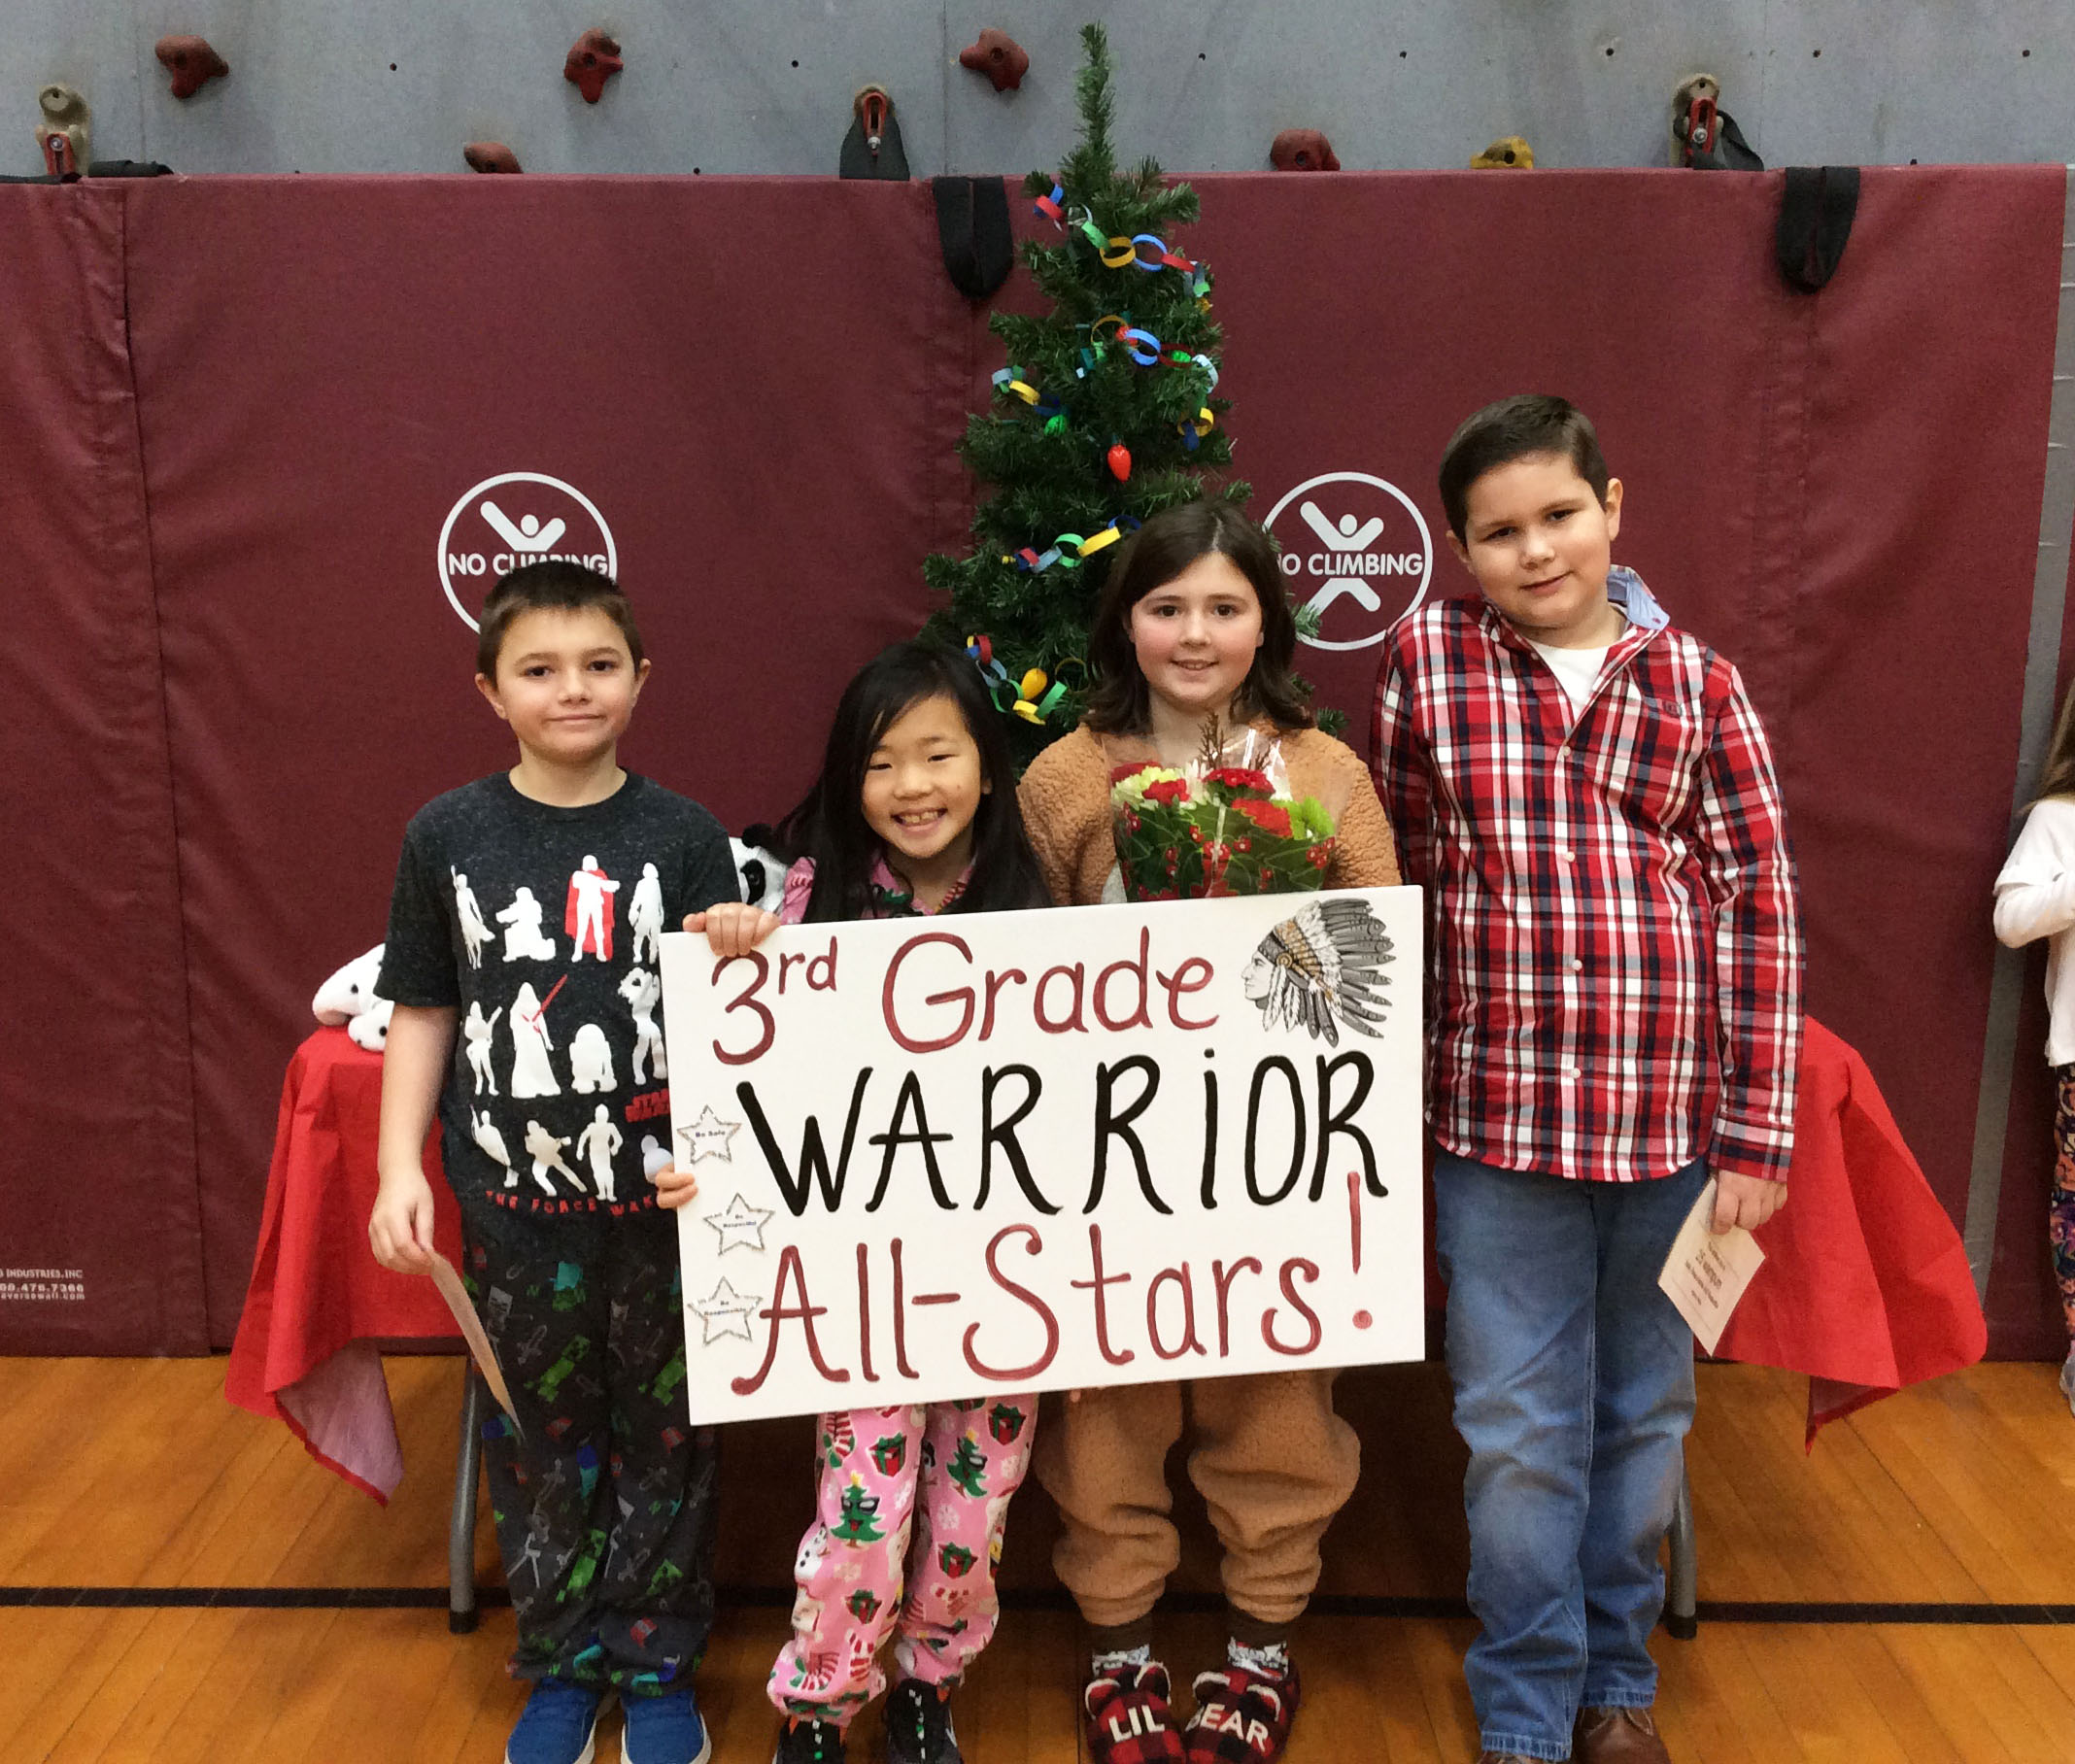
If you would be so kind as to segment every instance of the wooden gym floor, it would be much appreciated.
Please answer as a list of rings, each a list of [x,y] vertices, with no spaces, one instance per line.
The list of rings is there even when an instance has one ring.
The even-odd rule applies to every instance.
[[[409,1474],[386,1510],[314,1464],[285,1429],[223,1403],[221,1361],[0,1360],[0,1762],[422,1764],[496,1759],[524,1690],[504,1676],[510,1610],[488,1604],[476,1634],[450,1638],[444,1613],[445,1529],[460,1364],[438,1356],[388,1362]],[[1689,1460],[1700,1540],[1702,1629],[1691,1644],[1658,1636],[1661,1725],[1680,1764],[2075,1762],[2075,1424],[2047,1366],[1998,1364],[1900,1395],[1826,1430],[1810,1459],[1801,1453],[1802,1380],[1757,1369],[1707,1365]],[[1426,1365],[1348,1374],[1342,1404],[1364,1434],[1363,1484],[1329,1537],[1322,1598],[1297,1639],[1307,1695],[1289,1764],[1470,1764],[1478,1747],[1458,1660],[1471,1629],[1461,1614],[1460,1449],[1448,1428],[1441,1369]],[[721,1518],[720,1577],[731,1594],[698,1682],[720,1761],[764,1764],[775,1722],[762,1681],[783,1631],[790,1559],[807,1510],[806,1424],[774,1422],[732,1430]],[[1054,1515],[1035,1488],[1018,1500],[1003,1575],[1010,1611],[959,1700],[959,1729],[971,1764],[1067,1764],[1078,1756],[1076,1633],[1045,1572]],[[1189,1556],[1161,1643],[1178,1679],[1209,1663],[1220,1643],[1207,1526],[1188,1509]],[[853,1737],[852,1757],[877,1764],[876,1718],[868,1713]],[[487,1518],[478,1539],[479,1580],[500,1580]]]

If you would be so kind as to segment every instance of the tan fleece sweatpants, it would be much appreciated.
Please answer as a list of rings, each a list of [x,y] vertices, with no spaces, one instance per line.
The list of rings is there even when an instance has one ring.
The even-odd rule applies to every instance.
[[[1223,1545],[1222,1579],[1228,1603],[1264,1623],[1284,1624],[1300,1615],[1320,1576],[1320,1536],[1354,1488],[1359,1466],[1359,1439],[1332,1408],[1332,1370],[1085,1390],[1079,1402],[1064,1402],[1038,1438],[1035,1469],[1066,1522],[1054,1554],[1055,1570],[1090,1624],[1113,1628],[1149,1614],[1180,1558],[1164,1459],[1183,1429],[1185,1408],[1196,1437],[1187,1467]]]

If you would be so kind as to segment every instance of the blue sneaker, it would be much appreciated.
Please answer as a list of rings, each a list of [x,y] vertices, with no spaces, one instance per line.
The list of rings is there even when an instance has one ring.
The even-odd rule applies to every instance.
[[[537,1681],[507,1742],[504,1764],[591,1764],[595,1756],[595,1731],[602,1703],[598,1693],[564,1680],[547,1677]]]
[[[623,1695],[622,1703],[625,1724],[622,1746],[623,1764],[706,1764],[711,1754],[711,1738],[701,1719],[693,1690],[687,1689],[660,1696]]]

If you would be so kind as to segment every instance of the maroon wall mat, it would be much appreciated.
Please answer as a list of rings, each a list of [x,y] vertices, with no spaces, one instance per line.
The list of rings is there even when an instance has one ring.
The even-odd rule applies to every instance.
[[[2036,552],[2060,256],[2064,172],[2041,168],[1866,171],[1854,232],[1838,277],[1819,295],[1789,291],[1772,262],[1780,177],[1696,179],[1677,172],[1475,177],[1208,178],[1189,246],[1215,269],[1237,458],[1262,516],[1312,476],[1352,469],[1388,479],[1419,505],[1433,537],[1435,591],[1468,592],[1468,578],[1446,554],[1433,470],[1453,424],[1483,400],[1522,389],[1562,391],[1592,414],[1627,496],[1616,557],[1640,569],[1673,616],[1740,664],[1774,740],[1796,848],[1810,932],[1809,1008],[1865,1055],[1938,1194],[1957,1221],[1965,1210],[1990,966],[1990,887],[2004,854]],[[2035,1118],[2020,1128],[1991,1307],[1996,1352],[2049,1352],[2060,1327],[2044,1283],[2044,1135]],[[1374,650],[1302,655],[1325,700],[1350,708],[1365,743]],[[1378,550],[1417,542],[1414,526],[1359,486],[1344,492],[1349,511],[1388,517]],[[1287,514],[1275,527],[1291,551],[1317,550]]]
[[[92,740],[8,731],[47,798],[38,887],[40,1038],[8,1067],[24,1146],[116,1139],[119,1101],[153,1206],[187,1197],[187,1236],[151,1275],[199,1315],[191,1212],[198,1140],[210,1339],[227,1342],[245,1287],[279,1075],[319,979],[378,938],[402,821],[435,791],[505,762],[503,732],[469,692],[471,636],[445,599],[438,563],[451,553],[463,604],[481,597],[501,544],[480,507],[564,524],[569,546],[598,543],[582,501],[538,481],[465,494],[505,472],[560,479],[601,512],[659,664],[628,758],[739,825],[783,810],[808,778],[833,695],[860,660],[925,613],[920,556],[962,537],[971,489],[950,450],[1002,353],[942,273],[927,188],[810,180],[167,180],[121,189],[4,192],[106,241],[107,263],[39,257],[35,224],[0,274],[38,289],[32,322],[0,348],[0,399],[39,410],[28,433],[0,424],[0,461],[40,590],[124,562],[123,591],[34,609],[66,645],[90,603],[119,686],[63,699],[65,718],[104,720]],[[1674,615],[1742,665],[1778,746],[1808,906],[1812,1008],[1866,1055],[1947,1207],[1963,1212],[1990,968],[1987,890],[2004,851],[2050,397],[2064,173],[2049,168],[1868,171],[1845,265],[1820,295],[1790,294],[1772,264],[1778,177],[1696,178],[1672,172],[1211,177],[1183,247],[1214,267],[1237,459],[1310,594],[1366,566],[1328,613],[1327,637],[1359,645],[1403,607],[1430,562],[1428,593],[1462,592],[1431,484],[1446,434],[1479,402],[1527,387],[1564,391],[1593,413],[1629,497],[1618,546]],[[120,350],[118,199],[127,218],[127,286],[172,759],[135,739],[160,702],[132,439],[91,454],[96,478],[38,496],[85,403],[50,362]],[[2026,1027],[1991,1311],[1997,1352],[2044,1352],[2053,1322],[2038,1215],[2047,1151]],[[7,1175],[6,1219],[36,1196],[38,1267],[144,1226],[72,1170]],[[1305,666],[1366,747],[1375,647],[1304,653]],[[35,1078],[34,1058],[107,1069],[102,1041],[146,1008],[120,1069],[160,1109]],[[82,934],[106,939],[119,920],[148,948],[122,954],[121,997],[94,1009]],[[185,1081],[178,950],[185,939],[198,1134],[167,1113]],[[137,847],[82,864],[79,840],[115,836],[110,805],[134,799]],[[197,1346],[140,1310],[95,1345]],[[158,890],[125,916],[83,899],[82,873],[109,886]],[[22,1346],[23,1308],[0,1303],[0,1348]],[[180,912],[165,853],[177,818]]]
[[[123,207],[120,189],[0,187],[0,533],[4,532],[9,695],[0,729],[7,857],[14,908],[0,1030],[0,1352],[206,1349],[186,995],[164,720],[136,419],[124,328]]]
[[[508,737],[471,687],[473,636],[447,602],[438,568],[443,524],[472,486],[509,471],[544,473],[579,490],[602,514],[656,663],[627,748],[629,763],[702,799],[733,827],[785,807],[808,783],[827,709],[859,659],[919,622],[927,471],[961,417],[928,397],[933,358],[964,315],[940,268],[927,191],[852,182],[425,179],[163,181],[132,197],[132,316],[161,609],[192,1000],[212,1338],[228,1343],[249,1273],[279,1077],[324,974],[380,939],[402,825],[427,797],[511,760]],[[569,519],[560,546],[595,556],[597,533],[560,492],[518,483],[490,492],[507,521]],[[484,573],[456,579],[465,605],[479,604],[503,545],[475,498],[447,548],[484,558]]]

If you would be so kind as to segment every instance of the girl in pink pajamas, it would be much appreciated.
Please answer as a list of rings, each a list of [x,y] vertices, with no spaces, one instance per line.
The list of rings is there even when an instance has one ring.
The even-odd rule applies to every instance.
[[[892,1637],[896,1681],[885,1712],[889,1764],[963,1764],[949,1713],[949,1693],[993,1634],[999,1611],[995,1583],[1008,1503],[1027,1472],[1038,1408],[1033,1394],[824,1414],[817,1442],[818,1512],[797,1558],[793,1634],[773,1665],[768,1693],[785,1718],[773,1764],[845,1764],[844,1734],[859,1709],[886,1688],[882,1648]],[[1037,860],[1023,833],[1010,754],[997,714],[970,661],[923,643],[888,649],[853,680],[838,704],[818,783],[776,833],[790,864],[780,914],[730,904],[686,919],[686,931],[704,931],[716,956],[742,956],[782,924],[1038,907],[1049,903]],[[662,1204],[680,1206],[697,1191],[692,1172],[670,1169],[653,1178]]]
[[[795,1631],[771,1669],[768,1693],[795,1729],[816,1725],[841,1727],[886,1685],[879,1650],[891,1635],[900,1692],[915,1689],[888,1709],[888,1727],[898,1742],[906,1726],[927,1726],[931,1701],[942,1711],[949,1740],[948,1692],[993,1635],[999,1611],[994,1581],[1009,1501],[1028,1468],[1038,1399],[1027,1396],[828,1413],[820,1418],[818,1521],[805,1536],[796,1565]],[[957,1754],[942,1747],[914,1752],[934,1763]]]

